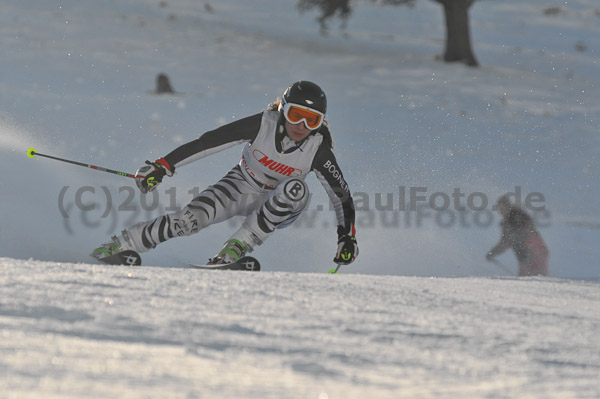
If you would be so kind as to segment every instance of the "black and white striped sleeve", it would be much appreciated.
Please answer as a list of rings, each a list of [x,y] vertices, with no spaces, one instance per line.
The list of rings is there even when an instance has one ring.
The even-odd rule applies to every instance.
[[[353,200],[348,185],[345,180],[335,157],[331,149],[328,145],[324,143],[317,152],[313,161],[312,169],[323,186],[327,193],[334,207],[338,225],[343,227],[346,232],[350,230],[355,221],[355,212]]]
[[[177,168],[205,157],[239,144],[246,142],[252,142],[256,137],[260,128],[262,119],[262,112],[255,115],[238,120],[202,134],[199,138],[182,145],[177,148],[164,157],[168,164]]]

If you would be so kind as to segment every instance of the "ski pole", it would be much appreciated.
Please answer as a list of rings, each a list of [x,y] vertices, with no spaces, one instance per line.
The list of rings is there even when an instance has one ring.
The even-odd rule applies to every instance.
[[[30,148],[27,152],[28,158],[34,158],[35,156],[39,156],[60,161],[97,170],[122,176],[132,178],[140,178],[132,174],[128,173],[114,170],[102,167],[75,161],[57,157],[40,153],[37,152],[34,148]]]
[[[497,260],[492,258],[490,261],[495,264],[503,270],[511,275],[514,275],[514,273],[506,266],[501,262]]]

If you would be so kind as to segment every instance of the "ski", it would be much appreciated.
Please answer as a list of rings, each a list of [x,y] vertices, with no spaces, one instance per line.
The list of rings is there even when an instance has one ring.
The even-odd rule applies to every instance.
[[[260,263],[255,257],[246,256],[241,258],[237,261],[229,264],[206,265],[189,264],[189,267],[197,269],[210,270],[225,270],[248,271],[260,271]]]
[[[208,265],[194,264],[188,264],[189,268],[209,270],[225,270],[248,271],[260,271],[260,262],[254,257],[247,256],[241,258],[235,262],[227,264]],[[141,256],[136,252],[132,250],[126,250],[110,256],[98,259],[100,261],[107,264],[112,265],[137,266],[141,266]]]
[[[139,266],[141,265],[141,256],[136,252],[132,250],[125,250],[113,255],[106,257],[98,259],[100,261],[107,264],[112,265]]]

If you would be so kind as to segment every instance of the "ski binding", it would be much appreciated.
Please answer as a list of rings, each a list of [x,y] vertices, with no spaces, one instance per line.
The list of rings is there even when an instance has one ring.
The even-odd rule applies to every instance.
[[[125,250],[110,256],[105,257],[101,258],[95,258],[102,262],[111,265],[139,266],[141,265],[141,257],[136,251],[130,250]]]
[[[204,265],[189,264],[189,267],[197,269],[212,270],[226,270],[249,271],[261,271],[260,262],[256,258],[249,256],[244,256],[235,262],[226,264]]]

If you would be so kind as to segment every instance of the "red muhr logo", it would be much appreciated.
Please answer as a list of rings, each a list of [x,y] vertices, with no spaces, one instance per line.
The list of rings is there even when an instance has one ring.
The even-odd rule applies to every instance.
[[[258,150],[254,150],[253,155],[258,162],[272,171],[289,177],[297,177],[302,175],[302,170],[289,166],[271,159],[265,154]]]

